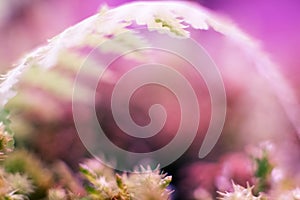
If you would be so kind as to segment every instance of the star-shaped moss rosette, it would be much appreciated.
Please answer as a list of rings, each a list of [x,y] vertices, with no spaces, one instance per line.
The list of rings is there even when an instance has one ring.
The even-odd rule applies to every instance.
[[[54,188],[49,190],[48,195],[49,200],[71,199],[92,200],[109,200],[113,199],[120,200],[145,200],[149,199],[162,200],[170,200],[172,191],[168,187],[171,181],[171,176],[167,176],[163,174],[157,169],[152,170],[149,166],[148,168],[141,167],[134,172],[129,174],[125,173],[121,175],[114,172],[114,170],[104,165],[96,159],[89,159],[80,165],[80,171],[85,181],[86,193],[85,195],[75,194],[70,191],[60,188]]]
[[[4,169],[0,168],[0,180],[1,184],[0,191],[0,200],[24,200],[28,199],[29,194],[33,192],[34,191],[34,187],[31,180],[25,175],[22,175],[18,173],[14,174],[7,173]]]
[[[222,193],[224,192],[218,192],[221,197],[218,198],[221,200],[256,200],[262,200],[264,199],[259,196],[257,197],[253,195],[252,188],[253,190],[254,186],[250,187],[248,183],[246,188],[245,188],[241,186],[234,183],[232,183],[233,187],[233,191],[232,192],[228,192]]]
[[[117,174],[111,169],[105,166],[101,163],[95,159],[91,159],[93,160],[88,160],[80,166],[80,170],[82,174],[89,182],[87,189],[88,197],[92,199],[104,199],[102,200],[111,199],[138,200],[149,199],[159,199],[164,200],[170,199],[171,190],[168,187],[171,181],[171,176],[166,176],[166,174],[161,174],[160,170],[156,169],[152,170],[150,167],[146,168],[141,167],[130,174],[125,173],[121,175]]]

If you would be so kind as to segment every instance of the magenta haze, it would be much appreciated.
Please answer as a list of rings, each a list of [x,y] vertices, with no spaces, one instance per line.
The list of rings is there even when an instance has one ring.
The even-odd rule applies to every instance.
[[[173,67],[151,61],[151,56],[148,63],[135,66],[121,77],[116,83],[112,94],[111,109],[115,122],[123,132],[131,136],[139,138],[147,138],[155,135],[163,128],[167,115],[165,110],[161,105],[157,104],[151,106],[148,113],[151,120],[149,124],[145,126],[141,126],[135,123],[130,115],[129,106],[131,98],[136,90],[146,85],[153,84],[161,85],[170,91],[175,95],[180,106],[181,116],[180,124],[175,136],[168,144],[157,150],[144,153],[135,153],[119,147],[107,138],[101,126],[98,121],[95,106],[95,95],[98,84],[104,77],[102,76],[105,71],[109,71],[112,62],[121,57],[127,57],[131,54],[142,54],[150,50],[155,52],[164,51],[169,54],[175,55],[179,57],[192,65],[201,76],[205,82],[209,92],[211,104],[211,118],[208,130],[199,152],[199,157],[203,158],[210,152],[216,143],[222,131],[226,113],[226,95],[221,76],[217,68],[204,49],[192,39],[179,39],[175,38],[155,32],[150,32],[143,30],[137,30],[137,32],[143,32],[142,36],[148,39],[148,44],[136,49],[131,49],[120,53],[120,55],[110,54],[106,54],[99,59],[99,49],[105,49],[105,42],[99,46],[100,48],[94,49],[79,71],[74,88],[73,99],[73,113],[76,127],[80,137],[86,147],[93,156],[102,158],[102,162],[119,170],[124,171],[129,171],[139,164],[146,165],[165,167],[179,158],[189,147],[192,143],[197,133],[200,120],[200,112],[196,95],[188,80]],[[98,80],[90,81],[90,92],[86,93],[84,97],[85,101],[80,100],[82,96],[81,84],[86,82],[84,72],[89,70],[94,70],[99,76]],[[99,65],[104,66],[106,69],[100,67],[92,68],[88,61],[98,59]],[[118,38],[125,38],[122,34],[114,38],[117,42]],[[106,160],[112,161],[116,164],[106,163]],[[157,74],[163,74],[163,76],[157,76]],[[197,52],[196,55],[190,52]]]

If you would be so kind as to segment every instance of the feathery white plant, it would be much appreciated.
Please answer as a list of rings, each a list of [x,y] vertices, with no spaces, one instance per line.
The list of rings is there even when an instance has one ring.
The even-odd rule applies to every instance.
[[[109,10],[105,5],[100,12],[67,29],[53,38],[49,40],[48,44],[37,48],[22,58],[12,70],[2,77],[3,80],[0,85],[0,106],[4,106],[15,94],[13,89],[21,76],[27,68],[37,65],[46,68],[54,67],[58,62],[60,55],[67,50],[76,49],[87,46],[94,47],[101,43],[111,40],[112,36],[117,35],[126,31],[133,35],[131,41],[125,40],[125,46],[143,42],[145,40],[134,36],[135,34],[128,26],[132,24],[136,24],[140,27],[146,25],[151,32],[153,30],[165,33],[175,37],[184,38],[190,37],[187,25],[197,30],[206,30],[210,28],[224,35],[241,47],[254,62],[259,73],[267,79],[285,109],[289,118],[297,130],[300,130],[300,126],[297,122],[300,117],[299,109],[295,108],[297,104],[297,100],[289,84],[279,72],[275,63],[271,61],[269,57],[260,47],[256,41],[233,24],[210,11],[200,6],[185,2],[134,2]],[[125,52],[126,48],[122,48],[122,42],[118,41],[119,46],[109,50]]]

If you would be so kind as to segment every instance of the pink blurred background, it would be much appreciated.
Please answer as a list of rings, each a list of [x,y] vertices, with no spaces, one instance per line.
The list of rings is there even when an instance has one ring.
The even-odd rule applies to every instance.
[[[126,3],[128,1],[111,1],[107,2],[94,0],[49,0],[45,1],[41,0],[2,0],[0,4],[0,39],[1,45],[0,54],[0,72],[3,73],[19,58],[25,53],[37,46],[45,43],[49,39],[62,31],[66,28],[97,12],[102,4],[106,4],[113,7]],[[300,30],[300,2],[296,0],[285,1],[283,0],[274,1],[268,0],[264,1],[258,0],[245,1],[233,0],[201,0],[200,4],[220,14],[230,18],[237,23],[239,27],[252,36],[260,41],[264,50],[269,53],[272,59],[279,64],[280,70],[290,84],[300,100],[300,93],[298,89],[300,85],[299,72],[300,62],[299,58],[300,40],[299,34]],[[201,185],[208,190],[212,190],[218,186],[214,185],[215,177],[219,177],[220,188],[225,187],[231,177],[241,184],[251,176],[251,169],[247,168],[249,161],[246,156],[240,153],[233,153],[233,154],[221,156],[216,163],[194,163],[181,170],[184,174],[181,178],[182,185],[188,188],[182,187],[180,192],[184,193],[189,189],[197,189],[196,186]],[[299,141],[291,136],[294,131],[290,128],[288,133],[282,132],[295,140],[294,143],[287,144],[291,149],[290,154],[290,158],[286,158],[287,163],[295,163],[292,161],[299,161]],[[41,145],[42,151],[49,152],[56,146],[63,146],[56,143],[49,147]],[[237,91],[233,90],[230,91],[229,97],[238,97],[240,93],[238,91],[242,86],[233,86],[238,88]],[[58,131],[59,136],[63,137],[68,134],[70,129],[66,128],[62,131]],[[240,79],[246,78],[249,74],[239,74]],[[235,113],[231,119],[235,120],[240,117],[239,112],[236,118]],[[251,112],[251,108],[244,108],[242,104],[242,109]],[[294,162],[298,164],[293,169],[299,169],[299,162]],[[58,148],[58,154],[65,151]],[[44,139],[47,143],[47,137],[52,137],[45,135]],[[268,124],[271,128],[277,125]],[[227,127],[230,133],[230,128],[237,128],[235,127]],[[55,153],[49,157],[57,156]],[[82,156],[79,151],[78,157]],[[75,143],[80,143],[77,139]],[[66,137],[66,141],[70,137]],[[74,143],[73,139],[70,143]],[[233,110],[234,113],[238,111]],[[73,131],[71,127],[70,132]]]

